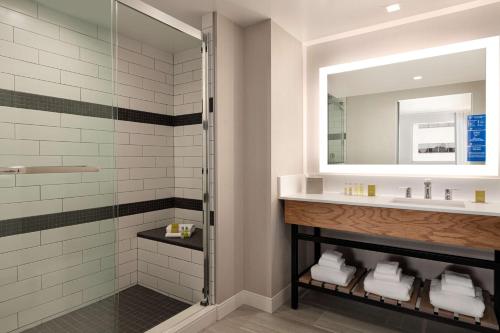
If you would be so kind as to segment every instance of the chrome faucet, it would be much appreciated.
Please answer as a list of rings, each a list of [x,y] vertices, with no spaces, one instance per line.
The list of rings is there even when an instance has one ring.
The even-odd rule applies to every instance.
[[[424,198],[427,199],[432,199],[432,184],[430,179],[426,179],[424,183]]]
[[[412,198],[412,188],[410,187],[400,187],[400,189],[404,189],[405,191],[405,197],[408,198]]]
[[[457,190],[456,189],[452,189],[448,188],[446,189],[445,190],[445,200],[452,200],[453,198],[453,191]]]

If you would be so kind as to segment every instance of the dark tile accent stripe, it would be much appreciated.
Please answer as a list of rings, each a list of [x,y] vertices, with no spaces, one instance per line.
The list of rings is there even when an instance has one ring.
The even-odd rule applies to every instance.
[[[344,139],[345,141],[346,137],[346,133],[335,133],[331,134],[328,134],[328,140],[339,140]]]
[[[168,126],[182,126],[202,123],[202,113],[175,116],[159,114],[129,109],[123,108],[116,108],[100,104],[70,100],[66,99],[46,96],[0,89],[0,105],[3,106],[53,112],[92,117],[111,119]]]
[[[215,213],[214,211],[210,211],[210,225],[213,226],[215,225]]]
[[[135,122],[146,123],[158,125],[170,126],[174,126],[175,123],[174,116],[170,115],[165,115],[134,110],[130,109],[120,108],[115,109],[114,119]]]
[[[213,97],[210,97],[209,100],[209,112],[214,112],[214,101]]]
[[[167,198],[162,199],[132,203],[115,206],[111,206],[81,210],[18,218],[0,221],[0,237],[32,232],[62,227],[86,223],[108,219],[115,217],[125,216],[172,208],[176,208],[177,202],[181,208],[200,211],[203,209],[202,200],[198,200],[178,198]]]
[[[197,124],[201,124],[202,122],[202,113],[195,113],[193,114],[179,115],[175,117],[173,126],[181,126]]]
[[[202,211],[203,209],[203,201],[201,200],[192,199],[180,198],[176,197],[175,200],[175,208],[180,208],[184,209]]]

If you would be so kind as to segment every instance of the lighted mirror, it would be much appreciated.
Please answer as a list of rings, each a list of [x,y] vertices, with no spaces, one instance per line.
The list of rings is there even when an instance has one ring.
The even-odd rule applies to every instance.
[[[483,39],[351,63],[320,68],[320,173],[404,175],[475,176],[498,176],[499,104],[499,37]]]

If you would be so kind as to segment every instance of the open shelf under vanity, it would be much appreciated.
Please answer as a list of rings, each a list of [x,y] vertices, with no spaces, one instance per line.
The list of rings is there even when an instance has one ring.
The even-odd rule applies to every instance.
[[[369,293],[364,290],[363,284],[364,278],[369,272],[366,268],[358,267],[356,273],[350,283],[344,287],[311,279],[310,267],[299,273],[298,241],[312,242],[314,246],[314,259],[316,263],[321,255],[321,244],[326,244],[448,263],[493,270],[495,291],[500,291],[500,252],[496,247],[477,246],[473,243],[479,241],[485,244],[492,244],[499,241],[500,217],[432,212],[418,212],[385,208],[362,207],[363,214],[353,214],[353,207],[343,207],[337,204],[285,201],[285,223],[291,224],[292,238],[291,307],[295,309],[299,306],[298,288],[310,289],[326,294],[353,300],[367,304],[471,329],[484,332],[499,332],[498,316],[499,312],[499,292],[495,296],[483,290],[483,299],[486,307],[483,318],[475,318],[436,308],[430,303],[429,294],[431,281],[415,278],[410,301],[403,302]],[[350,240],[322,235],[322,229],[356,232],[366,234],[381,235],[381,230],[388,229],[393,231],[391,236],[395,236],[393,227],[399,223],[400,228],[397,237],[414,240],[420,240],[449,245],[456,245],[457,239],[471,248],[489,248],[495,251],[495,260],[481,259],[379,244]],[[437,223],[440,224],[440,241],[433,241]],[[415,229],[419,229],[420,234],[412,232],[412,224]],[[460,229],[456,235],[452,231],[456,228]],[[475,232],[468,238],[466,232]],[[309,227],[299,231],[299,226]],[[469,224],[461,229],[463,223]],[[453,224],[454,228],[445,228]],[[480,228],[471,227],[480,224]],[[406,234],[410,237],[401,237]],[[446,229],[447,234],[442,233]],[[460,233],[460,239],[456,236]]]
[[[410,300],[405,302],[379,296],[365,291],[363,285],[363,279],[369,271],[363,268],[359,268],[350,283],[344,287],[337,285],[323,282],[312,279],[311,274],[309,269],[300,275],[298,279],[298,286],[300,287],[314,290],[331,295],[345,298],[385,308],[392,310],[419,316],[430,319],[445,322],[452,322],[461,326],[475,329],[487,332],[497,332],[499,328],[498,322],[495,314],[491,296],[488,292],[483,291],[483,297],[486,307],[484,315],[481,319],[454,313],[445,310],[434,308],[431,304],[429,298],[429,290],[431,281],[427,280],[423,281],[417,278],[414,281],[412,293]]]

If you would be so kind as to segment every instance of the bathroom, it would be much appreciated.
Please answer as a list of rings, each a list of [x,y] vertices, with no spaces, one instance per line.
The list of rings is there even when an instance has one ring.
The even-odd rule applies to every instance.
[[[398,1],[322,2],[267,0],[250,3],[242,0],[0,0],[0,317],[0,332],[471,332],[498,332],[500,259],[497,250],[500,238],[500,119],[500,2],[496,0]],[[399,281],[410,281],[402,296],[373,286],[383,269],[394,271]],[[457,295],[436,293],[436,283],[443,284],[453,278],[471,285],[474,295],[459,295],[456,302],[442,302]],[[333,281],[328,261],[335,261],[336,270],[354,267],[343,281]]]

